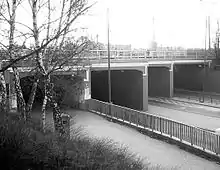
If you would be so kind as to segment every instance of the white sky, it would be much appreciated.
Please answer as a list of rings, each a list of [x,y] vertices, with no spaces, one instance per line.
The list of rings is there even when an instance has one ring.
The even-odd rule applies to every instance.
[[[79,19],[77,22],[88,28],[83,34],[89,35],[95,39],[95,38],[98,33],[100,42],[107,43],[107,7],[110,11],[110,42],[113,44],[131,44],[133,47],[148,48],[153,36],[153,27],[152,20],[154,15],[155,21],[155,32],[158,45],[167,46],[180,46],[188,48],[195,48],[197,47],[204,48],[205,44],[205,17],[210,14],[211,18],[211,38],[214,39],[216,28],[217,30],[217,19],[220,18],[220,0],[203,0],[202,2],[198,0],[128,0],[89,0],[90,3],[96,1],[97,3],[90,11],[87,16]],[[19,9],[16,19],[28,25],[32,26],[30,9],[29,11],[25,4]],[[41,19],[42,23],[45,18]],[[58,2],[58,0],[52,2]]]
[[[217,0],[203,0],[203,3],[199,0],[127,0],[97,0],[97,4],[91,9],[89,19],[86,19],[85,25],[88,27],[88,35],[95,37],[98,33],[100,42],[107,43],[106,15],[107,7],[110,11],[110,27],[111,31],[110,38],[111,43],[122,44],[132,44],[133,47],[142,47],[147,48],[152,38],[153,29],[152,26],[152,18],[155,17],[155,26],[156,40],[159,45],[168,46],[198,47],[204,47],[205,41],[205,19],[206,15],[211,15],[211,38],[214,38],[215,32],[217,28],[217,20],[220,15],[220,2]]]

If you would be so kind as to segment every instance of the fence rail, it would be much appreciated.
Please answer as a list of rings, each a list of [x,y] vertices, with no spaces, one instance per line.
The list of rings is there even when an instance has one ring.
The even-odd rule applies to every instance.
[[[207,56],[206,58],[205,51],[193,51],[181,50],[161,51],[135,50],[111,50],[110,53],[111,59],[119,60],[126,59],[139,59],[158,60],[174,60],[202,59],[212,59],[214,58],[212,54],[210,53],[207,54]],[[88,53],[88,57],[87,58],[91,60],[100,60],[107,59],[107,50],[92,50]]]
[[[220,94],[216,93],[204,92],[198,91],[194,91],[182,89],[174,89],[174,97],[178,97],[182,99],[185,99],[189,101],[192,101],[205,103],[213,105],[219,105],[220,103]]]
[[[110,52],[110,56],[112,60],[112,62],[138,62],[151,61],[160,60],[158,61],[167,60],[197,60],[214,59],[215,57],[214,55],[210,54],[209,53],[206,57],[204,51],[199,51],[175,50],[165,51],[167,50],[162,51],[158,51],[138,50],[111,50]],[[106,50],[90,50],[81,58],[83,61],[94,62],[107,62],[108,55],[108,51]],[[29,58],[21,61],[17,63],[17,66],[21,67],[30,66],[34,66],[35,64],[33,58]]]
[[[213,153],[219,156],[220,152],[220,136],[212,132],[208,131],[176,121],[159,116],[154,115],[149,113],[143,112],[120,106],[100,101],[94,99],[86,100],[86,107],[89,111],[93,111],[102,115],[113,118],[125,123],[130,124],[137,127],[147,129],[161,134],[169,137],[197,148],[204,151]],[[109,112],[109,107],[111,107],[111,115]]]

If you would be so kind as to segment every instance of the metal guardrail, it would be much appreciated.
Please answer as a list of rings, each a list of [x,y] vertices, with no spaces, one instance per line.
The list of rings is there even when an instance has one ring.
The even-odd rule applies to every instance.
[[[193,101],[206,104],[216,105],[220,105],[220,94],[216,93],[203,92],[199,91],[193,91],[182,89],[174,89],[174,97],[177,97],[188,100],[189,101]]]
[[[220,136],[212,132],[208,131],[176,121],[159,116],[154,115],[149,113],[143,112],[112,104],[111,105],[111,115],[109,112],[109,108],[110,104],[105,102],[99,101],[94,99],[86,100],[86,109],[95,112],[104,116],[112,118],[125,123],[130,124],[138,128],[147,129],[160,134],[179,141],[190,146],[204,151],[208,153],[219,155],[220,153]]]
[[[143,50],[145,51],[126,50],[111,50],[110,53],[111,58],[116,60],[125,59],[141,59],[156,60],[154,59],[161,60],[166,60],[191,59],[204,59],[205,57],[205,53],[201,52],[194,51],[189,53],[185,50],[179,51],[172,50],[174,51],[151,51]],[[103,59],[107,59],[107,50],[91,50],[89,54],[88,59],[99,60]],[[212,57],[207,57],[210,58]]]

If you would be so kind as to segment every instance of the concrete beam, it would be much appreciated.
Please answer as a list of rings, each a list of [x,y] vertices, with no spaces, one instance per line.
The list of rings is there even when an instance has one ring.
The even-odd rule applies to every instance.
[[[173,62],[170,66],[169,73],[170,87],[170,96],[168,97],[172,98],[173,97],[174,89],[174,80],[173,67]]]

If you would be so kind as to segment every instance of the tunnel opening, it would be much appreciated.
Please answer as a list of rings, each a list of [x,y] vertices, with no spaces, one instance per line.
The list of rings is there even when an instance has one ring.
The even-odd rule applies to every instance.
[[[52,75],[51,78],[51,82],[54,83],[53,92],[53,96],[58,105],[61,106],[63,103],[64,98],[65,100],[65,96],[70,93],[70,89],[66,88],[68,87],[71,88],[71,85],[68,80],[72,77],[69,75]],[[33,76],[28,76],[20,79],[21,87],[25,102],[27,103],[29,99],[31,92],[32,87],[35,80],[35,77]],[[41,109],[43,103],[44,97],[44,85],[42,81],[41,80],[38,84],[36,91],[36,93],[32,109],[38,110]],[[47,102],[47,108],[50,108],[50,104],[51,103]],[[67,90],[69,90],[68,94],[67,91]]]
[[[167,67],[148,67],[148,96],[151,97],[170,97],[170,75],[169,68]]]
[[[117,105],[123,106],[138,110],[143,110],[143,79],[142,72],[137,70],[112,70],[111,73],[111,88],[112,102]],[[109,71],[106,70],[102,71],[92,71],[91,74],[91,96],[94,100],[95,99],[103,101],[108,102],[109,95],[108,88],[108,72]]]
[[[190,64],[186,65],[175,65],[174,70],[174,92],[180,90],[184,90],[202,92],[204,89],[205,77],[204,69],[203,65],[197,64]]]
[[[24,77],[20,79],[20,82],[23,95],[25,102],[27,103],[29,99],[29,97],[31,93],[32,86],[34,82],[35,79],[34,76],[26,76],[28,77]],[[42,106],[43,101],[44,97],[44,94],[42,89],[43,89],[41,85],[38,85],[37,88],[35,97],[33,105],[33,109],[37,109],[41,106]]]

